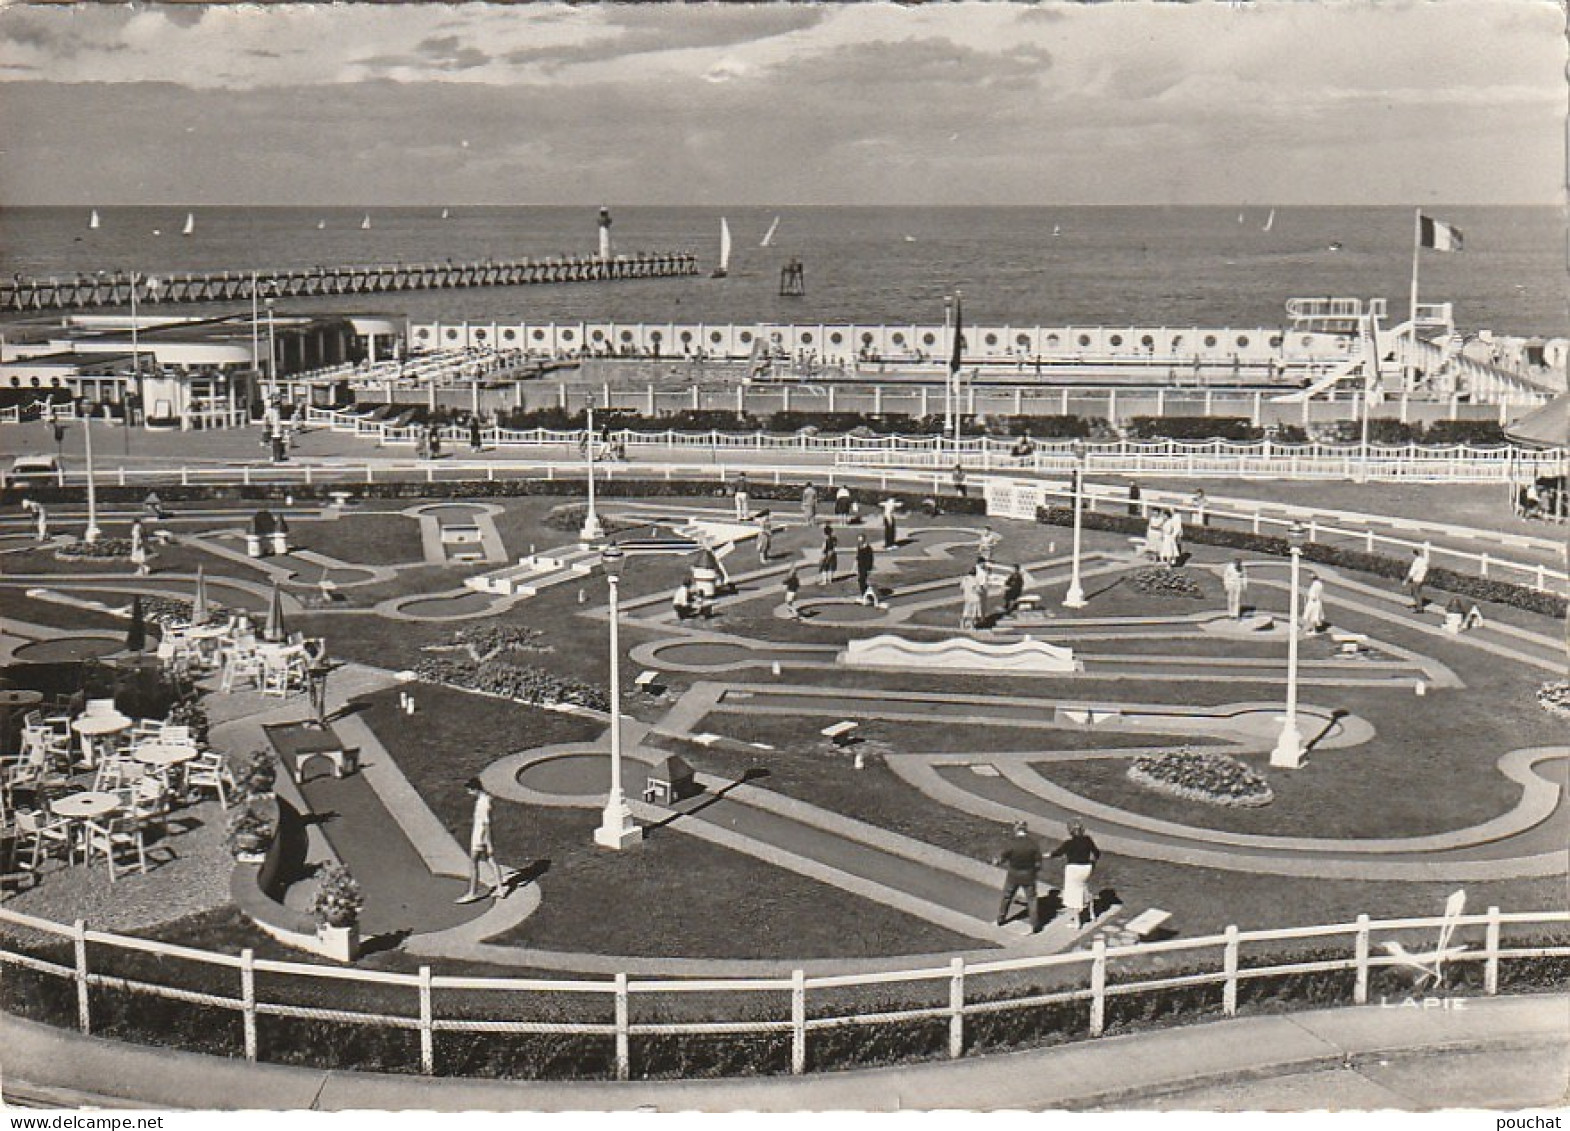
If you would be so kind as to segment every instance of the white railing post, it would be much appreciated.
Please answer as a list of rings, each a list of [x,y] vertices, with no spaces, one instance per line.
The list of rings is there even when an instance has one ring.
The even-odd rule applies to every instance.
[[[79,1028],[83,1034],[91,1034],[91,1017],[90,1012],[86,929],[84,920],[76,919],[73,924],[73,944],[75,968],[74,978],[76,984]]]
[[[126,469],[122,465],[118,470],[118,485],[122,487],[126,486]]]
[[[251,485],[250,467],[242,468],[242,481],[243,485],[247,486]]]
[[[618,972],[615,979],[614,1000],[615,1050],[615,1071],[617,1080],[624,1081],[630,1078],[629,1024],[629,1004],[628,975],[624,972]]]
[[[1223,1014],[1228,1017],[1236,1016],[1237,1010],[1239,951],[1239,932],[1236,925],[1228,925],[1225,929],[1225,945],[1223,957],[1223,972],[1225,980],[1223,984]]]
[[[1308,531],[1308,542],[1318,542],[1318,527],[1316,518],[1311,518],[1309,522]]]
[[[1092,961],[1090,982],[1091,1002],[1089,1025],[1089,1035],[1096,1038],[1103,1034],[1105,1023],[1106,983],[1107,963],[1105,938],[1097,937],[1092,946]]]
[[[792,1073],[796,1075],[804,1074],[806,1070],[807,1039],[805,974],[802,969],[792,971],[791,1006],[792,1046]]]
[[[257,1039],[257,1017],[254,970],[254,951],[250,947],[241,950],[241,981],[242,1013],[245,1057],[248,1062],[255,1062],[258,1056]]]
[[[1355,967],[1354,1004],[1361,1005],[1367,1004],[1368,998],[1370,969],[1369,962],[1370,943],[1369,916],[1365,913],[1358,916],[1354,955]]]
[[[964,1010],[966,997],[965,984],[965,963],[963,957],[956,957],[951,960],[949,1003],[949,1056],[954,1059],[961,1057],[964,1050]]]
[[[1484,578],[1488,578],[1489,562],[1489,555],[1485,552],[1480,555],[1480,576]]]
[[[365,468],[365,482],[370,485],[373,481],[373,465],[367,464]]]
[[[1498,994],[1500,958],[1500,934],[1501,930],[1500,909],[1496,906],[1490,906],[1487,912],[1488,920],[1486,925],[1485,944],[1484,992],[1490,996]]]
[[[312,473],[312,467],[308,463],[304,468],[304,480],[306,485],[309,486],[313,484]]]
[[[188,469],[182,465],[181,470],[181,486],[189,486],[189,476]]]
[[[422,1073],[428,1076],[435,1074],[434,1047],[434,1031],[432,985],[432,974],[430,966],[420,966],[419,971],[419,1032]]]

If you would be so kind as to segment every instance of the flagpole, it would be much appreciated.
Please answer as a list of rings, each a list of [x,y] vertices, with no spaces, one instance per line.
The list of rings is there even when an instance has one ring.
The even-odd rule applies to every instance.
[[[1413,389],[1415,377],[1420,254],[1421,250],[1421,208],[1414,209],[1414,233],[1409,318],[1409,341],[1403,377],[1404,383],[1404,391],[1409,392]]]
[[[945,395],[944,400],[945,422],[944,428],[945,434],[952,436],[954,429],[952,390],[952,375],[945,370]],[[952,357],[953,311],[952,296],[945,296],[944,303],[945,334],[944,343]]]

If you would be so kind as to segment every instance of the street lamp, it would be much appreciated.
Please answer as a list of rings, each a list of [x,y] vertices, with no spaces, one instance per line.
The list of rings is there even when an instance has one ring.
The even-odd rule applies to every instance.
[[[588,470],[587,509],[580,537],[584,541],[593,541],[604,537],[604,530],[596,511],[594,465],[595,458],[594,401],[592,395],[586,398],[587,416],[585,450]],[[612,583],[613,601],[615,590],[615,582],[613,578]]]
[[[601,558],[609,586],[610,702],[611,727],[610,732],[611,779],[601,824],[594,833],[594,841],[599,846],[619,850],[640,842],[644,831],[633,820],[624,796],[621,771],[621,723],[619,677],[619,628],[618,583],[625,556],[623,552],[609,545],[602,552]]]
[[[1304,741],[1297,724],[1298,672],[1298,657],[1300,622],[1298,605],[1300,564],[1305,534],[1301,524],[1294,522],[1289,532],[1290,549],[1289,641],[1285,714],[1282,729],[1270,758],[1270,765],[1282,768],[1300,768],[1305,750]]]
[[[275,334],[275,297],[270,293],[265,299],[267,317],[269,354],[268,361],[268,396],[269,402],[276,405],[278,400],[277,375],[277,360]]]
[[[101,532],[97,524],[96,490],[94,472],[91,425],[93,414],[88,411],[83,420],[87,483],[88,514],[85,541],[90,544],[98,542]]]
[[[1071,576],[1068,590],[1063,601],[1064,607],[1075,609],[1082,608],[1087,604],[1081,581],[1082,501],[1086,449],[1082,443],[1076,439],[1071,446],[1075,464],[1072,474],[1073,480],[1073,530]]]

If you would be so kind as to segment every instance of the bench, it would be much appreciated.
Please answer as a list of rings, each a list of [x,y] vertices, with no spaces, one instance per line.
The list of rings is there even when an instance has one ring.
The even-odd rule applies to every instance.
[[[1142,939],[1146,938],[1165,924],[1172,916],[1171,912],[1156,908],[1152,908],[1145,911],[1128,922],[1124,929]]]
[[[839,746],[846,746],[852,741],[854,737],[852,732],[859,727],[859,722],[845,720],[824,728],[820,732],[822,736],[829,739]]]

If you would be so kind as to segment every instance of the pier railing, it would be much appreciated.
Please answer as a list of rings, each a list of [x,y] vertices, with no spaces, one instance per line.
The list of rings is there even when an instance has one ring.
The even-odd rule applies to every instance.
[[[1063,1007],[1060,1036],[1096,1039],[1106,1031],[1113,1012],[1126,1003],[1138,1017],[1141,999],[1176,990],[1205,989],[1214,997],[1191,1011],[1234,1017],[1256,984],[1304,975],[1347,974],[1343,1002],[1371,1004],[1375,972],[1410,965],[1414,957],[1382,952],[1386,942],[1403,942],[1423,963],[1465,972],[1468,994],[1499,994],[1506,962],[1570,956],[1563,942],[1504,938],[1506,928],[1556,928],[1570,922],[1570,911],[1503,912],[1494,907],[1449,921],[1438,917],[1378,919],[1360,914],[1354,922],[1260,930],[1227,927],[1222,934],[1111,947],[1099,937],[1087,948],[1060,954],[977,961],[958,956],[936,964],[874,973],[812,974],[798,968],[778,977],[635,979],[627,974],[566,979],[453,977],[422,966],[417,973],[394,973],[257,958],[250,949],[224,954],[91,929],[80,919],[68,925],[0,908],[0,922],[57,944],[21,948],[10,931],[0,931],[0,964],[63,980],[75,988],[75,1027],[93,1032],[96,996],[109,991],[173,999],[240,1019],[246,1060],[265,1061],[267,1020],[284,1017],[417,1033],[420,1071],[430,1076],[441,1068],[440,1047],[446,1034],[569,1035],[605,1042],[618,1080],[642,1074],[637,1054],[670,1037],[697,1036],[746,1040],[769,1036],[788,1042],[791,1073],[834,1065],[812,1061],[816,1034],[868,1031],[870,1040],[898,1041],[899,1031],[937,1022],[947,1030],[938,1047],[951,1059],[964,1056],[987,1017],[1022,1010]],[[292,978],[327,988],[309,1004],[266,992]],[[1445,956],[1422,955],[1422,947],[1446,925],[1456,929]],[[138,963],[136,978],[115,971],[126,953],[169,958],[169,964]],[[582,1004],[584,1020],[561,1020],[563,995]],[[463,1000],[484,1005],[469,1013],[441,1008]]]
[[[0,280],[0,313],[129,306],[134,286],[137,302],[151,305],[250,300],[259,297],[294,298],[369,294],[411,290],[596,282],[697,275],[697,256],[683,252],[659,252],[603,259],[593,256],[434,264],[342,266],[174,274],[157,276],[95,275]]]

